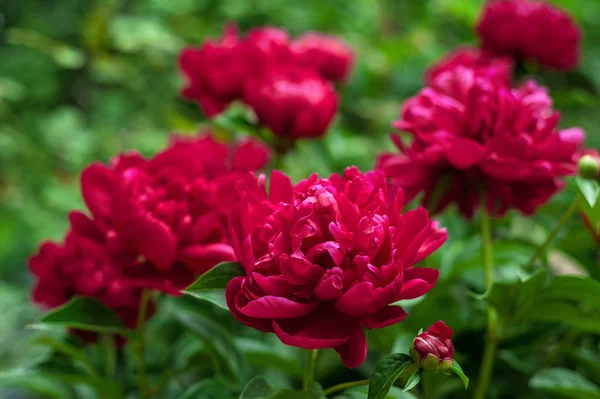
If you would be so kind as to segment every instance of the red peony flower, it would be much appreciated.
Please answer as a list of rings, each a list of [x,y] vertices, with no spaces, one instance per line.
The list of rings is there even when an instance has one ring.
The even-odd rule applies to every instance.
[[[453,330],[440,320],[431,325],[426,332],[419,334],[414,340],[410,347],[410,353],[415,363],[419,365],[423,370],[430,372],[442,372],[447,370],[454,364],[454,347],[451,339],[453,334]]]
[[[420,297],[434,286],[440,273],[434,269],[412,267],[441,246],[447,237],[445,229],[440,229],[423,208],[402,213],[403,199],[402,191],[398,191],[393,201],[387,202],[384,175],[378,171],[363,174],[355,168],[348,168],[342,176],[334,174],[328,179],[319,178],[315,175],[293,186],[289,178],[277,170],[271,174],[270,195],[266,194],[264,176],[258,178],[258,186],[242,188],[240,203],[232,208],[230,233],[233,248],[246,271],[246,276],[232,279],[226,289],[227,304],[234,316],[242,323],[261,331],[272,332],[285,344],[307,349],[335,348],[347,367],[357,367],[366,359],[367,345],[363,328],[381,328],[399,322],[407,316],[400,306],[389,306],[399,300]]]
[[[141,262],[145,262],[146,268],[131,270],[130,277],[135,279],[143,286],[160,289],[172,294],[192,281],[194,274],[201,274],[222,261],[232,261],[236,259],[234,252],[227,240],[224,220],[228,209],[239,200],[234,188],[238,182],[254,178],[250,172],[263,167],[268,159],[267,150],[255,142],[245,141],[231,148],[207,135],[193,140],[175,139],[170,147],[148,160],[135,153],[119,155],[110,165],[92,164],[82,174],[82,191],[85,202],[95,218],[110,235],[113,247],[138,255]],[[172,285],[165,288],[164,281],[173,281]]]
[[[337,109],[337,97],[332,85],[310,70],[294,68],[276,70],[261,79],[257,79],[249,83],[246,88],[245,100],[254,110],[260,122],[267,126],[278,136],[293,139],[322,136],[330,124]]]
[[[425,192],[423,203],[434,212],[439,212],[452,202],[457,203],[462,214],[470,218],[478,204],[481,190],[486,191],[488,212],[500,216],[512,207],[530,215],[564,185],[559,178],[576,172],[575,154],[585,135],[577,128],[558,130],[559,114],[552,110],[547,90],[530,81],[515,89],[511,89],[471,68],[458,67],[454,70],[442,73],[427,87],[404,104],[400,119],[392,126],[410,133],[415,139],[407,148],[397,136],[395,142],[402,155],[382,154],[377,164],[389,178],[394,188],[402,187],[410,200],[420,192]]]
[[[245,79],[248,72],[243,61],[243,55],[237,35],[237,28],[233,25],[226,25],[223,37],[219,42],[207,41],[200,47],[187,47],[181,53],[179,59],[179,67],[188,80],[188,85],[182,90],[182,96],[198,103],[208,117],[221,113],[228,103],[242,96]]]
[[[351,48],[343,41],[335,36],[327,35],[316,33],[307,33],[295,40],[291,45],[292,50],[294,54],[294,60],[301,66],[314,69],[325,79],[337,82],[344,81],[349,77],[354,61],[354,54]]]
[[[71,227],[63,243],[46,242],[41,245],[37,254],[31,258],[29,263],[31,271],[37,279],[32,296],[34,302],[46,308],[54,308],[64,304],[75,295],[95,298],[120,316],[125,326],[131,328],[135,328],[141,297],[141,288],[133,286],[123,272],[123,264],[135,262],[135,258],[130,259],[115,257],[107,245],[106,235],[95,222],[82,213],[72,212],[69,217]],[[87,340],[95,340],[95,334],[83,333],[82,337]]]
[[[459,66],[477,69],[478,73],[482,74],[491,79],[496,79],[501,83],[510,84],[512,77],[513,62],[511,57],[503,56],[496,56],[485,50],[469,47],[464,48],[460,48],[450,53],[427,70],[425,74],[425,78],[426,84],[430,84],[442,73],[453,70]]]
[[[532,59],[549,68],[560,69],[571,69],[576,67],[579,61],[579,48],[581,37],[578,26],[567,13],[543,1],[523,0],[498,0],[489,2],[484,9],[476,29],[480,36],[483,48],[499,54],[510,55],[519,59]]]
[[[264,76],[269,74],[269,72],[280,67],[289,65],[292,61],[292,54],[289,35],[285,30],[279,28],[268,26],[263,26],[249,31],[242,45],[242,49],[244,56],[244,60],[250,73],[247,79],[252,80],[260,76]]]

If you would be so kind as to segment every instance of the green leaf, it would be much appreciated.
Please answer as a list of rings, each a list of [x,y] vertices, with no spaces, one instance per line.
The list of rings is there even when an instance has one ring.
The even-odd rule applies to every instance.
[[[595,333],[600,333],[600,319],[596,316],[600,310],[600,283],[587,277],[564,275],[558,276],[548,280],[546,270],[539,270],[524,281],[513,283],[495,283],[487,294],[483,298],[497,310],[506,325],[510,326],[529,321],[554,322],[566,324],[583,331]]]
[[[224,309],[227,309],[225,298],[225,289],[228,283],[235,277],[244,275],[244,268],[237,262],[224,262],[217,265],[202,275],[192,284],[186,288],[183,292],[189,295],[202,300],[208,301]]]
[[[307,388],[308,396],[310,399],[327,399],[327,398],[321,385],[316,381],[310,381],[308,384]]]
[[[231,391],[227,385],[227,382],[222,380],[208,379],[194,384],[185,391],[178,399],[221,399],[231,397]]]
[[[252,379],[246,386],[240,396],[240,399],[269,399],[273,397],[277,392],[277,390],[269,385],[267,381],[262,377],[259,376]]]
[[[574,371],[562,368],[554,368],[540,371],[530,379],[529,384],[531,388],[548,392],[556,395],[557,397],[573,399],[600,399],[600,388],[576,372]]]
[[[70,398],[71,396],[67,388],[61,383],[51,376],[44,373],[40,373],[24,370],[15,370],[13,371],[4,373],[0,373],[0,388],[5,388],[22,389],[29,392],[37,394],[46,398],[52,398],[59,399]]]
[[[411,390],[412,389],[417,386],[421,379],[421,373],[418,369],[410,376],[403,390],[404,391],[406,392]]]
[[[79,365],[84,372],[94,375],[97,374],[86,353],[86,352],[66,342],[55,339],[49,336],[44,335],[36,338],[32,343],[36,345],[41,345],[50,347],[56,352],[65,355],[73,360],[75,364]]]
[[[594,208],[597,202],[600,197],[600,183],[594,180],[588,179],[579,176],[575,178],[576,184],[580,192],[583,196],[590,207]]]
[[[281,389],[272,387],[264,378],[259,376],[251,380],[246,386],[239,399],[326,399],[326,398],[320,385],[312,380],[308,387],[308,391],[302,390]]]
[[[53,325],[89,331],[126,335],[131,334],[131,331],[125,329],[121,320],[114,312],[96,300],[91,298],[79,297],[74,297],[64,305],[46,314],[41,321],[41,325]]]
[[[453,372],[460,378],[464,385],[465,389],[468,389],[469,382],[469,378],[467,377],[459,363],[455,360],[454,361],[454,362],[450,369]]]
[[[80,384],[89,386],[98,393],[98,397],[103,398],[120,399],[124,398],[123,390],[117,381],[107,378],[90,375],[68,374],[50,374],[50,376],[64,382],[68,385],[71,386]]]
[[[257,339],[245,338],[235,338],[236,344],[239,349],[249,361],[252,365],[284,371],[290,375],[301,379],[303,375],[303,369],[302,364],[298,362],[298,358],[294,348],[286,346],[280,343],[266,343]]]
[[[368,392],[368,386],[361,386],[349,389],[340,394],[334,397],[336,399],[366,399]],[[409,392],[405,392],[401,389],[396,387],[392,387],[388,393],[385,397],[385,399],[416,399],[416,396]]]
[[[193,333],[200,337],[209,348],[217,355],[219,360],[225,367],[228,376],[231,376],[234,380],[239,381],[245,365],[236,347],[232,334],[219,324],[202,313],[191,310],[184,309],[183,306],[175,306],[171,303],[167,308],[175,317],[180,322]]]
[[[403,354],[392,354],[383,358],[377,365],[371,377],[368,392],[368,399],[384,399],[397,378],[410,366],[414,364],[410,356]]]

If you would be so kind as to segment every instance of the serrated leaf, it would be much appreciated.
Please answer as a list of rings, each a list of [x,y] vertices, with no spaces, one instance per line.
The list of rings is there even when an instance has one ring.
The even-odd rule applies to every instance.
[[[378,363],[371,377],[368,392],[368,399],[384,399],[396,380],[407,368],[413,364],[411,357],[405,354],[393,354],[385,357]]]
[[[464,372],[462,368],[456,360],[454,360],[454,362],[450,369],[453,372],[460,378],[464,385],[465,389],[468,389],[469,381],[469,379]]]
[[[421,379],[421,375],[420,371],[415,371],[409,378],[403,390],[405,392],[409,391],[415,387],[417,386]]]
[[[127,335],[132,332],[125,329],[121,320],[114,312],[96,300],[91,298],[81,297],[74,297],[64,305],[46,314],[41,320],[41,324],[50,325],[54,325],[83,330],[104,333]]]
[[[553,368],[540,371],[533,376],[529,382],[530,387],[537,390],[545,391],[566,399],[600,399],[600,388],[576,372],[568,369],[560,368]]]
[[[244,270],[240,263],[236,262],[222,262],[211,269],[202,275],[192,284],[183,291],[184,293],[199,299],[208,301],[222,308],[227,309],[225,298],[225,289],[228,283],[235,277],[244,275]]]

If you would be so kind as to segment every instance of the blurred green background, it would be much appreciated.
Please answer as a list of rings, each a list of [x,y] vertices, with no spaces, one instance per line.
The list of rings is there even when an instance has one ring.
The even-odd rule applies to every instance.
[[[59,0],[0,0],[0,310],[0,371],[30,362],[32,354],[23,350],[29,335],[23,333],[23,326],[36,320],[40,313],[27,302],[31,280],[27,270],[27,260],[42,239],[60,239],[66,226],[68,210],[83,207],[78,187],[79,172],[94,159],[105,162],[119,151],[135,149],[149,155],[165,145],[169,132],[194,133],[206,121],[195,105],[179,100],[178,93],[182,82],[177,70],[177,53],[186,45],[199,43],[205,38],[219,36],[225,21],[236,21],[243,32],[254,26],[268,24],[284,27],[294,36],[313,29],[340,35],[356,49],[358,59],[352,79],[340,92],[342,105],[335,123],[325,140],[303,143],[285,160],[284,169],[297,180],[315,171],[325,174],[354,164],[363,169],[372,168],[378,151],[392,148],[386,136],[403,100],[421,89],[423,69],[456,46],[476,43],[472,29],[484,0],[306,0],[299,2],[280,0]],[[539,79],[550,87],[557,107],[563,112],[562,126],[580,125],[588,132],[587,146],[600,147],[600,0],[558,0],[552,2],[569,10],[580,23],[585,35],[580,69],[569,74],[544,72]],[[480,287],[479,246],[476,227],[466,226],[451,214],[441,219],[450,229],[451,242],[465,241],[449,261],[448,249],[436,258],[444,268],[441,274],[449,279],[458,276],[473,287]],[[512,246],[516,242],[534,242],[552,226],[575,194],[567,190],[529,221],[514,214],[510,220],[496,224],[501,236]],[[597,246],[580,226],[579,219],[574,217],[556,245],[576,261],[569,263],[597,275]],[[440,318],[453,309],[439,309],[411,322],[411,327]],[[507,255],[506,264],[524,259],[520,247]],[[480,315],[469,328],[481,328],[483,319]],[[469,315],[456,316],[468,324]]]

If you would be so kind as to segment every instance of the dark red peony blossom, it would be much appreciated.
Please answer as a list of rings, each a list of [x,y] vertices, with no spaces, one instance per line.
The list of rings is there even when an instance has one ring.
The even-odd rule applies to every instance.
[[[120,155],[113,160],[110,166],[93,164],[84,170],[81,181],[83,197],[94,218],[110,235],[112,246],[128,253],[134,253],[146,265],[145,269],[130,270],[129,276],[145,287],[160,289],[172,294],[192,281],[195,274],[201,274],[222,261],[232,261],[237,258],[226,237],[225,216],[231,206],[239,200],[234,188],[238,182],[255,179],[250,171],[262,168],[268,160],[267,150],[261,145],[248,140],[231,147],[216,141],[208,134],[193,140],[175,139],[172,145],[149,160],[134,153]],[[173,283],[165,287],[166,282]]]
[[[480,36],[483,48],[499,54],[510,55],[518,59],[534,59],[542,65],[553,69],[572,69],[578,65],[581,36],[578,26],[567,13],[543,1],[531,0],[499,0],[488,2],[482,14],[476,29]]]
[[[430,372],[442,372],[447,370],[454,364],[454,347],[451,339],[453,334],[453,330],[440,320],[431,325],[426,332],[419,334],[414,340],[410,347],[410,354],[416,364],[417,364],[424,370]]]
[[[116,256],[111,252],[106,235],[95,222],[82,213],[72,212],[69,217],[71,227],[63,243],[46,242],[41,245],[37,254],[30,258],[30,270],[37,280],[32,295],[33,301],[46,308],[54,308],[64,304],[75,295],[84,296],[96,299],[119,315],[126,327],[135,328],[142,292],[141,288],[132,285],[123,272],[124,264],[135,264],[135,257],[128,259]],[[95,334],[83,334],[82,337],[87,340],[95,340]]]
[[[189,82],[182,92],[182,96],[198,103],[207,116],[211,117],[223,111],[228,103],[242,96],[245,79],[249,73],[243,59],[243,54],[237,34],[237,28],[233,25],[227,25],[222,39],[218,42],[208,41],[199,47],[187,47],[181,53],[179,59],[179,67]]]
[[[288,68],[275,71],[261,79],[257,79],[249,83],[246,87],[245,100],[252,107],[261,123],[267,126],[278,136],[293,139],[322,136],[331,122],[337,109],[337,97],[332,84],[310,70],[295,68]]]
[[[335,348],[347,367],[357,367],[366,359],[367,345],[363,329],[381,328],[401,321],[407,315],[401,307],[390,305],[399,300],[421,297],[434,286],[439,274],[437,270],[413,267],[441,246],[447,237],[445,229],[440,229],[424,208],[402,213],[403,196],[400,190],[392,201],[387,201],[385,180],[382,173],[374,171],[363,174],[355,168],[348,168],[342,176],[335,174],[325,180],[314,175],[294,186],[286,175],[274,170],[270,180],[270,195],[266,194],[264,176],[258,178],[258,186],[241,189],[241,202],[232,209],[230,231],[232,244],[247,276],[234,278],[227,286],[226,296],[229,309],[240,322],[261,331],[272,332],[285,344],[307,349]]]
[[[291,46],[294,56],[294,61],[304,67],[314,69],[325,79],[337,82],[345,81],[350,74],[354,61],[354,54],[351,48],[346,43],[336,36],[327,35],[316,33],[308,33],[303,35],[294,41]]]
[[[394,140],[402,155],[386,153],[379,156],[378,165],[389,178],[394,188],[402,187],[408,198],[412,199],[420,192],[425,192],[423,203],[434,212],[439,212],[451,203],[457,203],[462,214],[471,218],[479,201],[481,191],[485,189],[488,211],[492,214],[501,215],[513,207],[530,215],[564,185],[560,178],[576,171],[576,154],[585,134],[578,128],[558,130],[559,114],[551,109],[552,104],[546,89],[530,81],[515,89],[509,88],[471,68],[458,67],[453,70],[442,73],[416,96],[408,100],[401,109],[401,118],[392,125],[396,128],[408,132],[415,138],[407,148],[397,136]]]
[[[460,66],[477,69],[478,73],[482,74],[491,79],[496,79],[501,83],[510,84],[512,77],[513,61],[511,57],[505,56],[496,56],[485,50],[468,47],[460,48],[450,53],[430,67],[425,73],[425,80],[427,85],[434,81],[439,75],[445,72],[450,71]]]

